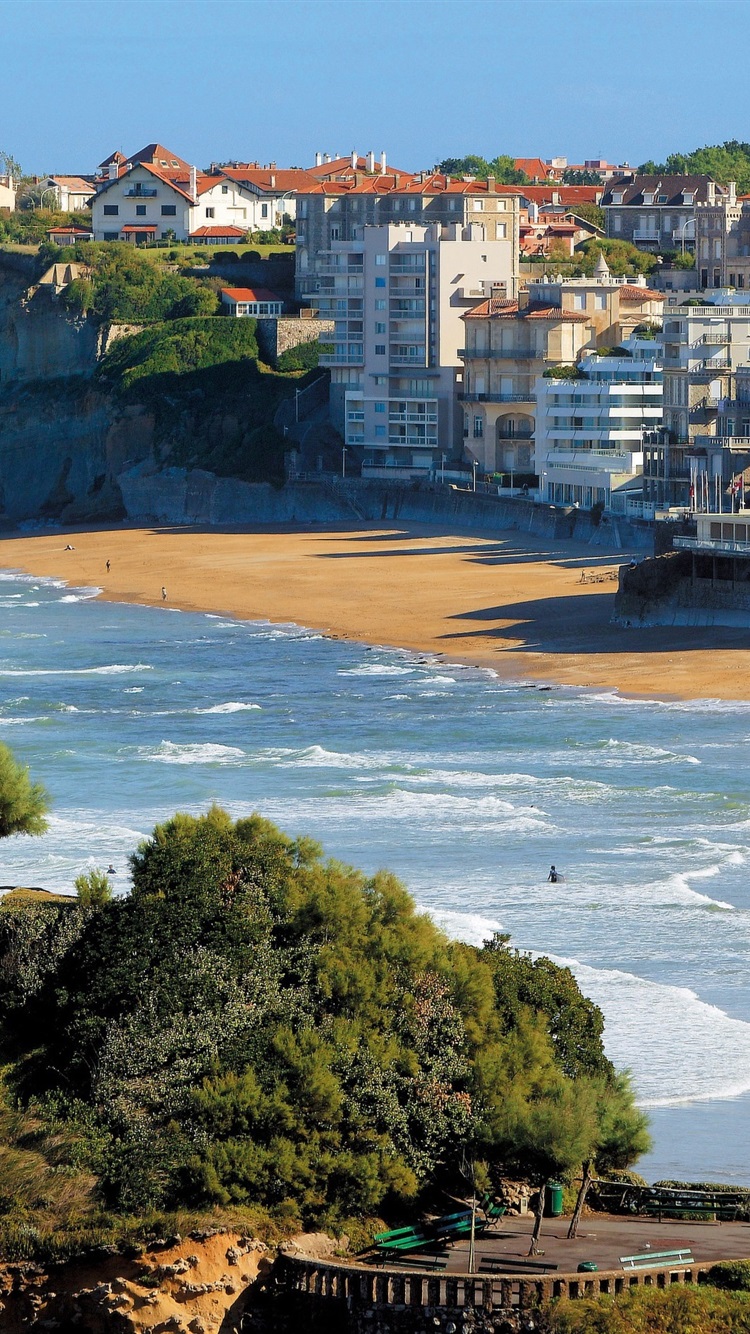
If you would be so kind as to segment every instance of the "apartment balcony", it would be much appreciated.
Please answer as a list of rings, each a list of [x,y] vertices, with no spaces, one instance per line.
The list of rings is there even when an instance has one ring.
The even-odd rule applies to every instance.
[[[356,275],[362,276],[364,273],[364,268],[363,264],[356,265],[336,263],[330,260],[320,259],[316,261],[316,272],[320,274],[337,276]]]
[[[511,349],[482,349],[458,349],[458,357],[467,360],[509,359],[520,360],[537,360],[541,362],[546,362],[545,354],[535,349],[525,349],[521,348]]]
[[[390,296],[392,300],[396,296],[425,298],[427,294],[426,284],[423,282],[420,284],[403,282],[396,285],[391,279],[390,290]]]
[[[343,365],[364,365],[364,356],[362,350],[358,353],[321,353],[319,359],[319,365],[328,367]]]
[[[155,198],[157,195],[157,188],[134,187],[124,192],[124,197],[137,199],[140,198]]]
[[[708,345],[727,345],[731,343],[731,335],[726,332],[716,331],[712,330],[703,334],[697,341],[699,344]]]
[[[437,412],[425,413],[395,413],[391,412],[388,416],[389,423],[399,423],[429,425],[437,424]]]
[[[532,405],[536,402],[533,390],[526,393],[514,394],[487,392],[474,393],[470,392],[460,392],[456,395],[459,401],[472,402],[501,403],[523,403]]]
[[[658,245],[660,241],[661,233],[653,228],[648,228],[636,227],[632,234],[632,239],[635,244],[649,244]]]
[[[713,378],[719,372],[731,369],[731,360],[728,358],[720,358],[706,362],[699,366],[688,366],[688,375],[694,378]]]

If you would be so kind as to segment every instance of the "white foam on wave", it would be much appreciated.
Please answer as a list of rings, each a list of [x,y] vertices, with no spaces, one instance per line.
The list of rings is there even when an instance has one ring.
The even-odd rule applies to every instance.
[[[196,708],[189,711],[195,714],[230,714],[242,711],[256,710],[260,710],[261,706],[255,703],[235,702],[228,702],[204,708]]]
[[[91,587],[90,588],[80,589],[75,592],[67,594],[57,600],[61,603],[75,603],[87,601],[97,598],[103,592],[103,588]]]
[[[353,668],[339,669],[337,675],[346,677],[377,676],[394,676],[411,675],[417,670],[417,666],[401,666],[373,663]]]
[[[67,586],[66,581],[53,578],[28,574],[20,571],[8,570],[0,570],[0,582],[6,582],[31,585],[33,587],[40,587],[63,588]]]
[[[607,970],[593,967],[578,960],[549,955],[556,962],[572,969],[584,993],[600,1006],[605,1016],[604,1049],[617,1066],[632,1069],[639,1103],[645,1107],[740,1096],[750,1090],[750,1023],[731,1017],[718,1007],[703,1001],[692,989],[657,983],[617,969]]]
[[[156,749],[141,748],[139,752],[142,758],[148,761],[182,765],[202,764],[233,765],[244,763],[247,757],[242,749],[223,745],[206,743],[179,744],[163,740]]]
[[[478,913],[444,909],[432,906],[418,905],[420,911],[429,915],[434,922],[452,938],[478,947],[491,938],[494,932],[503,930],[503,926],[498,920],[484,916]]]
[[[0,668],[0,677],[74,676],[97,675],[113,675],[154,670],[152,666],[148,664],[136,663],[138,664],[115,664],[96,667],[76,668],[38,668],[18,669]]]

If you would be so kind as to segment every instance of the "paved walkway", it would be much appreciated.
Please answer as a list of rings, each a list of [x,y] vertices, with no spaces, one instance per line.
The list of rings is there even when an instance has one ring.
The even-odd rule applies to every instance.
[[[678,1220],[657,1221],[649,1218],[630,1218],[597,1214],[582,1219],[576,1240],[566,1240],[569,1219],[544,1219],[540,1241],[540,1260],[557,1265],[560,1273],[574,1272],[581,1261],[594,1260],[601,1270],[620,1268],[620,1256],[650,1251],[661,1251],[689,1247],[696,1261],[712,1261],[729,1258],[750,1258],[750,1223],[685,1222]],[[502,1218],[498,1227],[476,1240],[477,1270],[482,1257],[526,1259],[534,1218],[530,1216]],[[463,1240],[449,1248],[450,1255],[447,1272],[468,1272],[468,1240]]]

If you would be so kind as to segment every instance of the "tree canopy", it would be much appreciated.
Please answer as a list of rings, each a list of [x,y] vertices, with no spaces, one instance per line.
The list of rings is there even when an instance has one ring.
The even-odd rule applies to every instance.
[[[95,1178],[94,1196],[112,1209],[134,1213],[155,1208],[260,1205],[277,1217],[324,1225],[347,1216],[414,1208],[434,1193],[460,1188],[459,1160],[468,1152],[487,1163],[490,1177],[519,1169],[538,1176],[572,1170],[615,1138],[614,1124],[633,1115],[632,1096],[603,1053],[601,1011],[581,994],[569,970],[516,953],[501,936],[480,949],[448,940],[413,904],[404,887],[387,871],[372,876],[323,857],[315,842],[288,837],[258,815],[237,821],[216,807],[200,818],[180,814],[156,828],[132,859],[132,894],[93,905],[0,908],[0,1028],[10,1094],[75,1147],[75,1167]],[[640,1140],[620,1153],[628,1160],[643,1147]]]
[[[678,152],[670,154],[662,164],[649,160],[637,168],[640,173],[652,175],[706,174],[719,183],[726,184],[733,179],[737,184],[739,193],[750,192],[750,143],[732,140],[720,144],[704,146],[686,153]]]
[[[0,839],[19,833],[35,835],[44,833],[47,827],[46,816],[50,799],[42,785],[31,780],[28,768],[17,761],[8,747],[0,743]]]
[[[515,169],[513,157],[501,153],[489,161],[478,155],[470,155],[460,158],[447,158],[435,165],[435,171],[454,176],[469,176],[479,179],[486,179],[490,176],[494,176],[498,184],[527,184],[529,179],[524,172]]]

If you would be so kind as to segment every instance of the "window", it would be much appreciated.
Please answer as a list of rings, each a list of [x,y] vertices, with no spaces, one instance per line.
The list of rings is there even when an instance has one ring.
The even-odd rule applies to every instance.
[[[415,212],[417,209],[417,205],[418,201],[415,199],[409,199],[408,205],[409,211]]]
[[[119,205],[103,205],[103,212],[104,216],[118,216],[119,212]]]
[[[146,205],[136,205],[136,216],[145,217],[146,215]]]
[[[621,205],[623,202],[623,191],[615,191],[612,195],[612,203],[615,205]]]
[[[714,242],[714,259],[721,259],[721,240],[717,238]]]
[[[386,284],[386,279],[383,277],[375,277],[375,288],[385,288]]]
[[[385,344],[376,344],[374,349],[375,355],[385,355],[386,349]]]
[[[332,226],[330,230],[330,237],[331,241],[335,241],[339,239],[339,226]]]
[[[574,293],[574,309],[580,311],[586,311],[586,292],[580,292],[578,293]]]
[[[385,334],[386,330],[386,324],[381,322],[375,322],[375,334]]]
[[[384,437],[386,434],[386,425],[375,425],[374,432],[376,437]]]
[[[386,409],[386,405],[385,402],[375,402],[375,413],[384,413]]]
[[[165,217],[176,217],[176,205],[161,205],[161,215]]]
[[[620,233],[622,229],[622,216],[619,214],[613,214],[613,231],[616,233]]]
[[[474,416],[474,425],[473,432],[474,438],[479,439],[483,437],[483,418],[480,416]]]
[[[119,238],[119,234],[116,230],[115,232],[108,231],[103,233],[105,241],[117,241]]]
[[[594,302],[594,308],[598,310],[605,310],[607,305],[607,300],[606,293],[595,293]]]
[[[387,255],[379,253],[375,255],[375,262],[376,266],[384,266],[386,263]]]
[[[383,386],[387,384],[387,376],[381,375],[374,375],[374,382],[376,386]]]
[[[476,198],[473,201],[473,211],[482,211],[484,206],[484,200]]]
[[[662,204],[667,204],[667,196],[664,194],[659,194],[657,203]]]
[[[496,239],[507,239],[507,223],[501,222],[496,224]]]
[[[215,209],[212,207],[206,207],[205,214],[206,218],[214,219],[215,214]]]
[[[743,289],[745,286],[745,275],[742,273],[737,273],[737,284],[738,289]]]
[[[221,190],[222,194],[225,195],[228,193],[228,186],[226,185],[222,185]]]
[[[387,304],[385,300],[381,298],[375,300],[374,305],[376,311],[385,311]]]
[[[269,205],[266,203],[262,203],[260,213],[261,211],[261,218],[267,219],[269,215]]]

